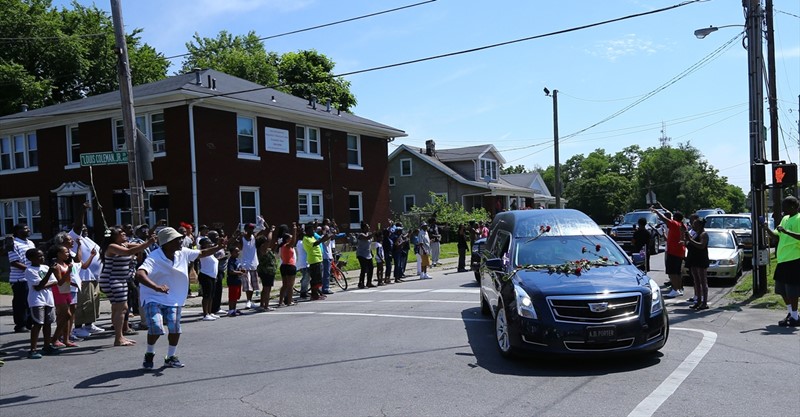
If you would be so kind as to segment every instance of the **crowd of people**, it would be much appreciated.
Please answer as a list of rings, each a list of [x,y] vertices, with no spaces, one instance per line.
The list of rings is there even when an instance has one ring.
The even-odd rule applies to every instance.
[[[127,337],[147,330],[147,348],[142,367],[152,369],[156,340],[167,333],[169,343],[164,366],[183,367],[176,354],[182,309],[191,292],[190,280],[196,277],[202,298],[202,321],[215,321],[223,316],[234,317],[242,314],[240,299],[244,296],[244,309],[261,312],[297,305],[298,300],[320,301],[330,295],[331,264],[337,257],[335,240],[346,237],[355,250],[360,266],[358,288],[369,288],[403,282],[410,250],[416,254],[419,279],[430,279],[429,267],[440,265],[441,229],[434,217],[407,232],[399,221],[373,232],[369,224],[362,221],[359,233],[344,234],[330,219],[304,224],[270,226],[262,217],[227,236],[225,232],[200,225],[196,234],[191,224],[182,223],[176,228],[169,227],[162,221],[153,229],[144,224],[107,227],[100,245],[89,237],[84,223],[89,207],[88,202],[71,229],[38,246],[29,240],[31,230],[24,223],[14,226],[13,247],[9,252],[15,332],[30,332],[29,359],[58,354],[62,348],[77,347],[77,342],[107,330],[95,325],[99,317],[101,292],[111,305],[111,324],[114,334],[114,346],[134,346],[136,341]],[[476,222],[466,233],[461,226],[459,233],[459,251],[462,258],[461,239],[473,240],[484,232]],[[277,277],[281,280],[276,306],[269,305]],[[228,306],[222,307],[223,279],[227,284]],[[140,316],[139,326],[132,326],[128,319]],[[299,294],[295,297],[295,280],[300,277]],[[459,270],[465,270],[461,258]]]

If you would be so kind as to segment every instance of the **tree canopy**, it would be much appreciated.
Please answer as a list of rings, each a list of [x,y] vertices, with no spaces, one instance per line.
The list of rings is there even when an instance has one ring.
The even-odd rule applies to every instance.
[[[185,44],[189,54],[182,64],[182,71],[187,72],[195,68],[212,68],[263,85],[273,87],[286,93],[305,98],[316,96],[321,102],[330,99],[333,106],[347,111],[357,104],[356,97],[350,92],[350,82],[332,75],[336,63],[326,56],[314,50],[303,50],[285,53],[279,56],[273,52],[267,52],[263,43],[255,32],[251,31],[246,35],[233,36],[226,31],[221,31],[216,38],[206,38],[195,34],[192,41]]]
[[[36,108],[112,91],[118,89],[117,56],[114,51],[115,40],[111,15],[95,6],[87,7],[73,1],[70,8],[55,9],[49,0],[0,0],[0,46],[0,115],[18,112],[22,103]],[[141,42],[140,29],[136,29],[126,35],[133,84],[141,84],[165,78],[169,64],[163,55],[148,45]]]

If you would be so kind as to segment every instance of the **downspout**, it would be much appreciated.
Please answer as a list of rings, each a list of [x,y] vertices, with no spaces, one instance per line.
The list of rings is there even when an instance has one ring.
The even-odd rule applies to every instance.
[[[332,146],[333,137],[330,133],[327,140],[328,144],[329,180],[330,193],[331,199],[330,210],[330,214],[329,218],[333,221],[335,218],[334,214],[335,210],[334,209],[335,205],[334,186],[333,174],[332,165],[332,154],[331,150]],[[322,213],[323,217],[325,217],[325,213]]]
[[[197,165],[196,158],[195,135],[194,125],[193,108],[195,105],[203,101],[203,99],[190,103],[188,107],[189,125],[189,133],[191,165],[192,200],[193,227],[196,233],[199,233],[199,225],[198,202],[197,179]]]

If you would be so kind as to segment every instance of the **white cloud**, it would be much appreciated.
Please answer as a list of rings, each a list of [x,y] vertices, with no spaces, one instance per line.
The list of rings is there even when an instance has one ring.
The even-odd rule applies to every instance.
[[[596,42],[591,49],[586,51],[591,55],[601,57],[613,62],[618,58],[628,56],[632,56],[640,54],[653,55],[664,46],[655,44],[651,41],[638,38],[636,34],[628,34],[620,38]]]

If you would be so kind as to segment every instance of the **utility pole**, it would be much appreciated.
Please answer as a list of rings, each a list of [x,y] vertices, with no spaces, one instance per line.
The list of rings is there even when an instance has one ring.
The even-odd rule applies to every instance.
[[[764,66],[762,48],[762,11],[760,0],[745,0],[748,65],[749,99],[749,122],[751,177],[751,219],[753,227],[754,250],[753,259],[753,295],[762,295],[766,293],[767,283],[766,263],[762,260],[766,247],[763,233],[765,176],[765,155],[763,131],[764,121],[763,96],[763,70]]]
[[[125,140],[128,157],[128,170],[132,223],[136,225],[143,223],[143,184],[137,163],[135,117],[135,113],[132,92],[132,86],[128,54],[121,9],[121,0],[110,0],[115,35],[116,45],[115,51],[118,56],[118,74],[120,90],[122,115]]]
[[[557,96],[558,90],[553,90],[552,94],[553,102],[554,133],[554,161],[555,179],[554,183],[555,189],[555,196],[556,208],[561,209],[561,171],[559,153],[559,142],[558,119],[558,111]]]
[[[771,142],[771,161],[777,161],[780,159],[779,154],[779,129],[778,120],[777,87],[774,37],[773,14],[773,0],[766,0],[766,25],[767,47],[768,92]],[[772,201],[772,213],[775,225],[779,225],[782,218],[782,209],[781,205],[783,192],[782,188],[777,188],[773,187],[771,191]]]

